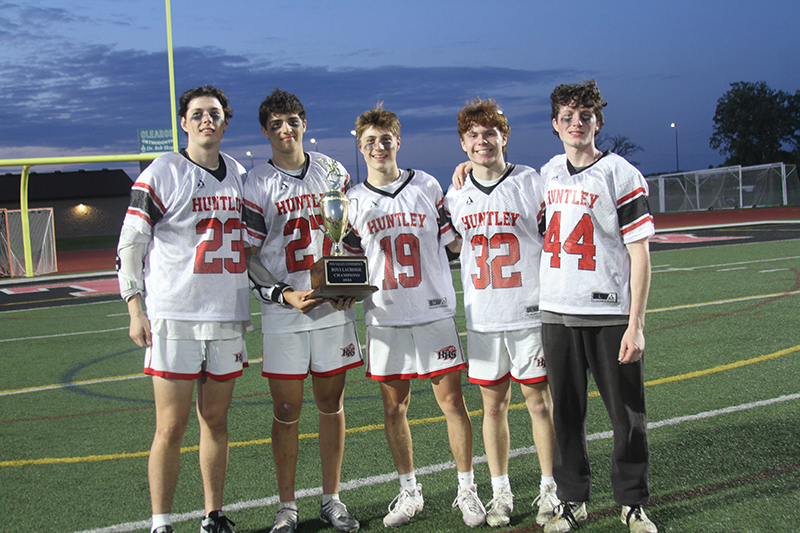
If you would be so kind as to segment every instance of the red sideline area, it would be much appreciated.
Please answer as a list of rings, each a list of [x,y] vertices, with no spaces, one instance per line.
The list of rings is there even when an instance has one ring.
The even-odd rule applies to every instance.
[[[656,229],[663,229],[738,223],[745,222],[754,222],[770,220],[800,219],[800,207],[784,207],[780,208],[759,208],[659,214],[654,215]],[[112,249],[100,249],[96,250],[57,252],[58,273],[79,273],[101,271],[114,271],[116,251]]]
[[[704,211],[654,214],[654,221],[657,230],[673,228],[716,225],[722,225],[738,223],[793,219],[800,219],[800,207],[781,207],[779,208],[760,208]]]
[[[61,274],[68,273],[79,273],[101,271],[111,271],[115,270],[116,249],[96,249],[94,250],[85,250],[77,251],[57,252],[57,273]]]

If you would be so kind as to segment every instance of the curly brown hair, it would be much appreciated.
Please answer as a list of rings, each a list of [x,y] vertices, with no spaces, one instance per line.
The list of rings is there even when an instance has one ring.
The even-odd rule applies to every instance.
[[[279,115],[286,114],[288,115],[297,114],[301,120],[305,120],[306,112],[302,104],[296,95],[276,88],[269,96],[262,101],[259,108],[259,122],[262,127],[266,128],[270,115]]]
[[[551,113],[551,119],[556,120],[562,106],[568,107],[585,108],[590,109],[594,114],[596,118],[599,132],[604,123],[603,108],[608,104],[602,97],[595,80],[593,79],[585,82],[572,84],[561,84],[554,89],[550,97],[552,110]],[[559,132],[555,131],[553,133],[557,136]]]

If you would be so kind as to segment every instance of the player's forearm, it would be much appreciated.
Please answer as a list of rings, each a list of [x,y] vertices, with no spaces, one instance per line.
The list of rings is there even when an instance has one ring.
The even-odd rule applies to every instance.
[[[279,283],[279,280],[276,278],[266,269],[258,258],[258,249],[254,247],[250,247],[246,249],[246,262],[249,276],[264,286],[273,286]]]
[[[142,298],[141,293],[136,293],[127,300],[128,312],[131,318],[141,317],[145,315],[143,308],[142,302]]]
[[[268,271],[258,258],[258,249],[254,247],[250,247],[245,250],[245,255],[251,289],[255,297],[261,301],[278,303],[283,305],[288,304],[284,297],[292,288],[287,284],[281,282]]]
[[[631,298],[631,302],[629,322],[629,326],[640,330],[644,330],[645,320],[645,315],[651,280],[651,265],[649,251],[649,242],[647,238],[628,244],[627,247],[631,260],[631,276],[630,280]]]
[[[144,291],[144,259],[148,250],[151,236],[140,233],[123,225],[117,251],[117,274],[121,297],[128,302],[134,295],[141,295]]]

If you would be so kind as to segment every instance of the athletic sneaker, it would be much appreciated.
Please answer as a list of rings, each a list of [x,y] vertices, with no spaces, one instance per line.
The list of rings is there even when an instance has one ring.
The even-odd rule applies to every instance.
[[[296,530],[298,522],[298,510],[286,507],[278,510],[272,527],[269,533],[294,533]]]
[[[493,527],[507,526],[510,522],[510,516],[513,510],[513,495],[509,488],[503,487],[486,506],[486,523]]]
[[[465,524],[471,527],[476,527],[484,525],[486,518],[486,511],[477,494],[477,488],[474,484],[466,488],[460,488],[457,497],[454,501],[452,506],[460,508],[463,520]]]
[[[573,529],[579,529],[578,521],[584,521],[588,518],[585,503],[573,502],[559,502],[555,509],[554,516],[546,522],[544,529],[545,533],[566,533]]]
[[[336,531],[343,532],[353,532],[358,530],[360,526],[359,522],[350,515],[344,503],[338,500],[333,499],[320,508],[320,518],[323,522],[330,523]]]
[[[622,506],[622,510],[621,519],[622,523],[629,526],[631,533],[657,533],[657,527],[646,515],[642,507],[637,505],[632,507]]]
[[[556,494],[556,484],[554,483],[544,485],[540,485],[540,494],[533,500],[532,507],[538,506],[536,521],[539,525],[545,525],[549,520],[555,516],[555,510],[560,502]]]
[[[407,524],[413,516],[422,511],[424,503],[420,483],[412,490],[402,490],[393,500],[388,507],[389,513],[384,517],[383,522],[385,527],[398,527]]]
[[[232,526],[236,524],[227,518],[223,513],[212,512],[209,516],[204,518],[201,523],[200,533],[234,533]]]
[[[174,530],[171,525],[163,525],[151,531],[151,533],[174,533]]]

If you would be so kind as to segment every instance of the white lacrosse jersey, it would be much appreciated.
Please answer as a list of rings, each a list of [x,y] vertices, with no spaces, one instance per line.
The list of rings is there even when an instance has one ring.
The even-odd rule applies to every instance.
[[[157,157],[141,174],[131,188],[131,201],[122,224],[152,238],[144,267],[145,301],[150,321],[158,319],[209,322],[250,321],[250,294],[244,253],[242,215],[245,169],[231,157],[221,153],[220,158],[227,171],[222,181],[178,152]]]
[[[445,209],[456,232],[462,237],[461,273],[467,329],[479,332],[500,332],[537,327],[541,325],[541,314],[539,310],[539,264],[543,240],[538,228],[544,212],[544,181],[537,171],[527,166],[509,165],[498,183],[486,188],[470,174],[460,190],[450,187],[445,198]]]
[[[368,326],[400,326],[422,324],[455,316],[456,300],[445,245],[454,240],[455,235],[443,211],[443,192],[437,180],[425,172],[414,170],[403,170],[399,179],[404,183],[393,195],[382,191],[365,182],[356,186],[348,192],[348,197],[355,201],[355,216],[351,216],[352,234],[345,239],[347,251],[356,254],[362,253],[367,257],[370,283],[380,289],[364,300],[365,321]]]
[[[648,185],[641,173],[623,158],[613,153],[607,153],[592,165],[574,174],[570,172],[566,155],[562,154],[551,159],[541,170],[546,183],[546,229],[541,260],[540,308],[544,310],[566,315],[627,315],[630,311],[630,259],[625,245],[654,235],[654,225],[648,201]]]
[[[310,268],[319,259],[332,253],[332,241],[324,234],[320,211],[319,198],[334,187],[343,192],[351,186],[349,175],[340,163],[320,153],[308,151],[304,169],[299,177],[292,176],[275,167],[271,161],[249,171],[245,187],[245,203],[244,216],[249,244],[259,248],[258,258],[267,270],[278,280],[299,291],[311,290]],[[262,318],[262,331],[266,333],[283,333],[303,331],[340,325],[355,320],[355,311],[340,312],[326,301],[304,315],[292,306],[261,302]]]

